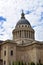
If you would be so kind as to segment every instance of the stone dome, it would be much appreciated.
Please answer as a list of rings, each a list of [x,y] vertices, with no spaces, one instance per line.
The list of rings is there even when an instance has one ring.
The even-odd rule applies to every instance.
[[[17,22],[16,27],[18,25],[25,24],[30,25],[29,21],[26,19],[23,18],[21,19]]]
[[[24,12],[22,12],[21,17],[21,19],[17,22],[16,26],[24,24],[30,25],[29,21],[26,19],[24,15],[25,15]]]
[[[34,31],[31,26],[29,22],[25,17],[23,12],[22,11],[21,18],[17,23],[15,29],[13,31],[13,41],[14,39],[16,43],[21,44],[23,40],[24,43],[26,43],[34,40]]]

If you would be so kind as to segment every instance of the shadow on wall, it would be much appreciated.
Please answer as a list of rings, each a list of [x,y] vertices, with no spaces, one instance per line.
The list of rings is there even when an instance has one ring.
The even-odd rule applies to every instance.
[[[3,61],[4,60],[0,59],[0,65],[3,65]]]

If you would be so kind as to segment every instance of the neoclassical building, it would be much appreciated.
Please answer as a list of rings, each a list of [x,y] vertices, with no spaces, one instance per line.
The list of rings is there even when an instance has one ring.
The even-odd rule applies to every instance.
[[[4,62],[3,63],[3,65],[9,65],[9,63],[12,65],[13,62],[18,61],[22,61],[27,63],[30,62],[38,63],[40,60],[42,64],[43,62],[43,42],[36,41],[35,38],[35,32],[33,28],[32,28],[30,23],[25,17],[24,13],[22,11],[21,16],[21,18],[17,23],[14,30],[12,32],[13,36],[13,40],[0,41],[0,61]]]

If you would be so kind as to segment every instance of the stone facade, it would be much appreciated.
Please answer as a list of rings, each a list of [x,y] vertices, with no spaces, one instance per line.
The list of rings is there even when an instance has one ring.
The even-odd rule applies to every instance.
[[[8,40],[4,42],[1,46],[1,59],[3,59],[3,64],[6,63],[4,64],[9,65],[9,63],[13,63],[11,62],[16,61],[16,44],[12,42],[9,41],[11,40]],[[11,56],[11,54],[10,54],[13,49],[13,54],[15,55]]]
[[[22,60],[25,62],[31,62],[38,63],[40,59],[43,64],[43,57],[42,59],[43,55],[43,43],[41,44],[40,42],[40,45],[38,41],[38,43],[34,42],[36,43],[32,43],[31,45],[22,46],[18,46],[17,49],[17,60],[21,61],[19,60],[23,61]],[[21,51],[22,51],[22,52],[21,53]]]
[[[22,61],[27,63],[30,62],[34,62],[35,64],[39,62],[40,59],[42,64],[43,62],[43,42],[36,41],[34,36],[34,32],[35,33],[30,24],[26,19],[23,12],[22,11],[21,18],[16,25],[16,26],[12,33],[13,33],[13,40],[8,40],[1,42],[0,43],[0,59],[3,61],[0,61],[0,63],[1,65],[3,64],[4,65],[9,65],[9,63],[12,65],[13,62],[18,61]],[[1,64],[1,63],[2,63],[2,64]]]

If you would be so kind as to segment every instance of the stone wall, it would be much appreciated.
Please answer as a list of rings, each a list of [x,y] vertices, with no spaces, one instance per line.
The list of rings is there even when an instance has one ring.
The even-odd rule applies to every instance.
[[[1,59],[3,59],[3,65],[5,63],[7,65],[10,63],[12,64],[13,61],[16,61],[16,44],[12,42],[7,41],[9,42],[7,42],[1,45],[3,46],[0,48],[2,48],[1,51]],[[11,56],[11,49],[13,52],[13,56]],[[5,56],[4,51],[6,51],[6,55]]]
[[[38,63],[40,59],[41,63],[43,63],[43,44],[37,44],[37,59]]]
[[[17,59],[18,61],[31,62],[35,62],[36,63],[37,58],[36,53],[36,49],[35,45],[30,45],[26,46],[20,46],[22,47],[18,46],[17,49]]]
[[[43,44],[39,43],[41,44],[38,43],[39,44],[35,44],[37,43],[33,44],[25,46],[17,46],[17,60],[20,61],[29,62],[33,62],[38,63],[40,59],[42,64],[43,62]]]

